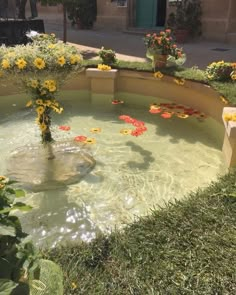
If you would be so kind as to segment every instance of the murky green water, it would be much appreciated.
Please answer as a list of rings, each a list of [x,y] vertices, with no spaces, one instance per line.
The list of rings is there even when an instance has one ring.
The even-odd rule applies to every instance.
[[[121,105],[112,105],[107,98],[99,105],[88,103],[88,92],[63,92],[61,101],[65,110],[62,115],[53,115],[53,125],[52,129],[54,138],[59,141],[82,135],[96,139],[96,144],[89,145],[88,151],[96,161],[96,167],[78,183],[63,186],[57,189],[34,192],[28,191],[25,200],[34,207],[32,211],[21,216],[22,221],[25,231],[31,234],[36,243],[41,246],[54,246],[59,243],[83,240],[88,241],[94,238],[99,231],[108,231],[112,228],[121,226],[125,223],[132,221],[134,217],[146,214],[155,206],[162,205],[170,200],[182,198],[191,191],[208,184],[218,176],[226,172],[221,151],[223,139],[223,127],[209,117],[201,123],[195,118],[182,119],[175,117],[168,119],[148,113],[150,101],[161,102],[157,99],[148,98],[127,94],[120,94],[125,103]],[[17,148],[41,142],[38,127],[34,122],[35,112],[24,107],[26,100],[23,95],[0,97],[0,160],[1,174],[6,174],[8,170],[8,160]],[[137,137],[121,134],[120,129],[132,127],[117,118],[124,114],[145,122],[148,131],[141,136]],[[101,132],[95,135],[90,132],[90,128],[101,128]],[[62,125],[67,125],[72,128],[67,132],[58,129]],[[29,177],[37,172],[38,167],[32,164],[32,172]],[[143,101],[137,106],[137,101]]]

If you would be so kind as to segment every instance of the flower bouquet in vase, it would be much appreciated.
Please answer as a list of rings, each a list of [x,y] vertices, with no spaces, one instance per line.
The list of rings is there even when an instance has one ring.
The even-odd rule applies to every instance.
[[[164,30],[166,31],[162,31],[158,34],[155,33],[151,34],[147,34],[144,38],[144,43],[147,49],[146,54],[147,58],[151,59],[153,68],[162,68],[166,66],[168,60],[171,59],[173,62],[173,59],[176,60],[183,58],[184,54],[182,48],[178,48],[176,44],[174,43],[172,38],[171,35],[171,30],[169,29]]]

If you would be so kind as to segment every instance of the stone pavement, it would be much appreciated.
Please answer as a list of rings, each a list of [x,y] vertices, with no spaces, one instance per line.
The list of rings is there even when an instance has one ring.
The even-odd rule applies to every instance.
[[[131,34],[126,32],[98,30],[80,30],[76,28],[72,28],[68,23],[67,34],[67,41],[78,45],[79,50],[84,51],[88,58],[96,58],[96,54],[102,46],[108,49],[112,49],[116,51],[118,59],[121,59],[129,61],[146,61],[145,54],[146,50],[142,39],[145,34]],[[201,69],[205,69],[208,64],[214,61],[222,60],[232,62],[236,62],[236,44],[230,44],[219,42],[214,42],[202,40],[193,41],[183,44],[177,44],[181,47],[183,47],[184,51],[187,55],[187,60],[185,64],[188,67],[197,66]],[[55,33],[58,38],[62,39],[63,35],[63,29],[62,24],[45,23],[45,29],[46,33]]]

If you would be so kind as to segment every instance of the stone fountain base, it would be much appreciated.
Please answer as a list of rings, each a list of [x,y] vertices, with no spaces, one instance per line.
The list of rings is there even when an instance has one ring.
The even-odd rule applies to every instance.
[[[71,140],[71,141],[56,142],[48,145],[49,146],[43,146],[42,144],[26,146],[19,148],[12,153],[8,161],[8,171],[7,175],[11,178],[19,182],[23,187],[34,191],[38,191],[54,189],[78,182],[93,169],[96,163],[95,159],[90,154],[86,146],[78,143]]]

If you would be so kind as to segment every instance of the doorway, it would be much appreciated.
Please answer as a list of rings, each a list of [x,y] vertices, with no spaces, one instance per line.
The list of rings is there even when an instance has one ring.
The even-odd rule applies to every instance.
[[[165,25],[166,15],[166,8],[167,0],[136,0],[136,26],[142,28],[144,28],[161,27]]]

